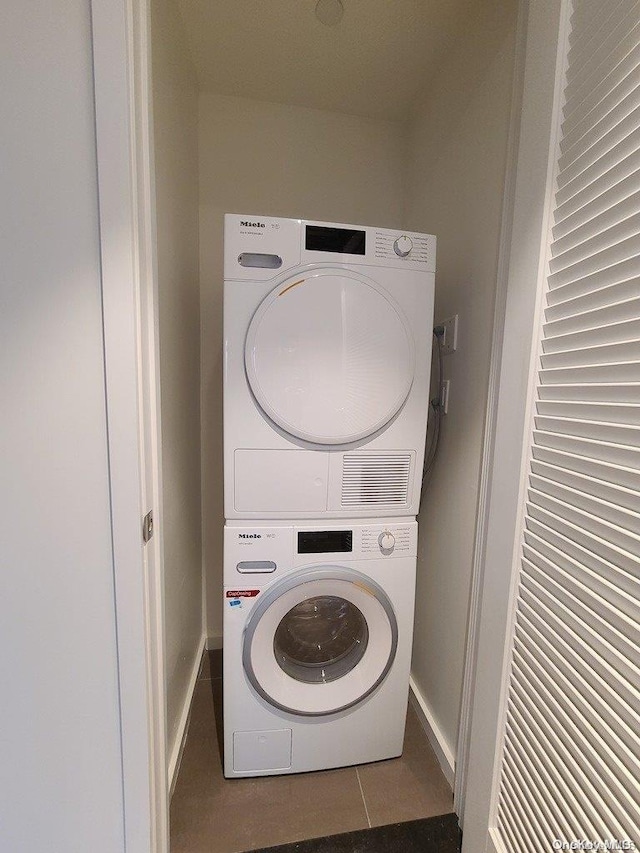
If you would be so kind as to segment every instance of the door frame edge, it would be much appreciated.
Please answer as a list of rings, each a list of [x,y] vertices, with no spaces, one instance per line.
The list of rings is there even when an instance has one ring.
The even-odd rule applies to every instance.
[[[497,269],[497,281],[492,332],[487,405],[485,415],[482,452],[468,615],[468,621],[460,714],[455,765],[454,794],[454,807],[459,819],[460,827],[464,828],[464,819],[471,727],[471,714],[476,674],[484,561],[486,545],[491,475],[495,453],[495,440],[502,347],[505,323],[516,180],[518,160],[527,40],[527,20],[530,0],[519,0],[517,14],[514,51],[514,66],[512,86]]]
[[[487,496],[481,521],[481,550],[477,555],[476,616],[469,642],[473,656],[473,673],[465,698],[468,704],[466,777],[464,781],[464,816],[463,853],[477,853],[495,848],[496,833],[490,823],[495,810],[495,791],[502,739],[500,733],[505,710],[505,681],[513,608],[515,571],[520,540],[519,533],[529,451],[528,431],[532,410],[532,387],[537,349],[535,335],[541,311],[541,297],[546,271],[546,243],[552,206],[554,173],[552,167],[559,123],[557,111],[567,17],[568,0],[522,0],[527,9],[521,127],[514,170],[514,194],[509,241],[505,248],[505,310],[500,336],[501,353],[495,388],[491,470],[488,475]]]
[[[161,474],[158,357],[157,278],[156,274],[151,92],[150,87],[149,0],[90,0],[93,60],[105,374],[114,583],[114,604],[117,632],[124,822],[124,849],[129,853],[168,853],[168,789],[167,782],[162,580]],[[142,518],[151,507],[154,512],[154,535],[145,546],[142,540]],[[148,561],[144,549],[152,549],[153,558]],[[145,359],[151,376],[144,376]]]

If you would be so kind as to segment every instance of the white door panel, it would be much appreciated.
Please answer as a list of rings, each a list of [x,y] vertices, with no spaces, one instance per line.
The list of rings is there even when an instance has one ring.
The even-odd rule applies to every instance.
[[[524,103],[545,102],[551,116],[550,149],[543,149],[548,182],[533,193],[539,205],[537,261],[530,255],[528,282],[513,267],[510,277],[512,303],[506,317],[505,352],[515,353],[514,342],[524,327],[533,331],[527,396],[506,396],[517,377],[511,363],[503,362],[496,443],[501,446],[523,442],[524,455],[519,475],[498,458],[493,476],[469,766],[464,851],[495,850],[541,852],[573,844],[621,844],[610,849],[631,849],[640,843],[640,580],[640,539],[637,512],[640,501],[640,397],[638,392],[640,301],[638,222],[640,218],[640,136],[633,116],[640,97],[638,62],[628,60],[640,50],[640,3],[627,0],[612,5],[580,0],[565,2],[554,20],[542,0],[531,4]],[[542,169],[541,130],[524,111],[519,170]],[[554,87],[531,74],[551,30],[559,46]],[[512,262],[530,238],[522,229],[530,218],[531,198],[516,197]],[[515,510],[505,515],[504,499],[519,492]],[[519,346],[519,359],[526,359],[526,345]]]

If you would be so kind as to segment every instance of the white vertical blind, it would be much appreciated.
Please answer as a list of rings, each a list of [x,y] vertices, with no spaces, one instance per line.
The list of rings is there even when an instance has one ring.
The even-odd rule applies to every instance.
[[[508,853],[552,851],[554,841],[633,841],[640,846],[640,0],[574,0],[567,48],[563,118],[557,152],[556,184],[545,299],[515,611],[496,822],[501,843]]]

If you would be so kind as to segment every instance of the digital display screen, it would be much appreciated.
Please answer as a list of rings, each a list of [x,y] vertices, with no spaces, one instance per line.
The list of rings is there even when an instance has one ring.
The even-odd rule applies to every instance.
[[[352,552],[352,531],[310,531],[298,532],[298,554]]]
[[[365,255],[366,241],[366,232],[364,231],[323,226],[307,225],[305,248],[308,250],[346,254]]]

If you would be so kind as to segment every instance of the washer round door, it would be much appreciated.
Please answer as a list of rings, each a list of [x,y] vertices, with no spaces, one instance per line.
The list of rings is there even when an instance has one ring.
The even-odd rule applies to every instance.
[[[360,573],[342,567],[327,566],[297,572],[276,584],[261,597],[251,614],[244,633],[243,662],[245,672],[254,689],[271,705],[291,713],[309,716],[328,715],[353,706],[364,700],[385,678],[394,660],[397,647],[397,622],[390,600],[380,586]]]
[[[390,421],[405,402],[413,383],[415,351],[411,329],[400,308],[386,292],[374,282],[354,272],[335,269],[315,269],[281,283],[261,303],[249,326],[245,348],[245,364],[248,381],[258,404],[272,421],[293,436],[316,444],[337,445],[351,443],[374,433]]]

